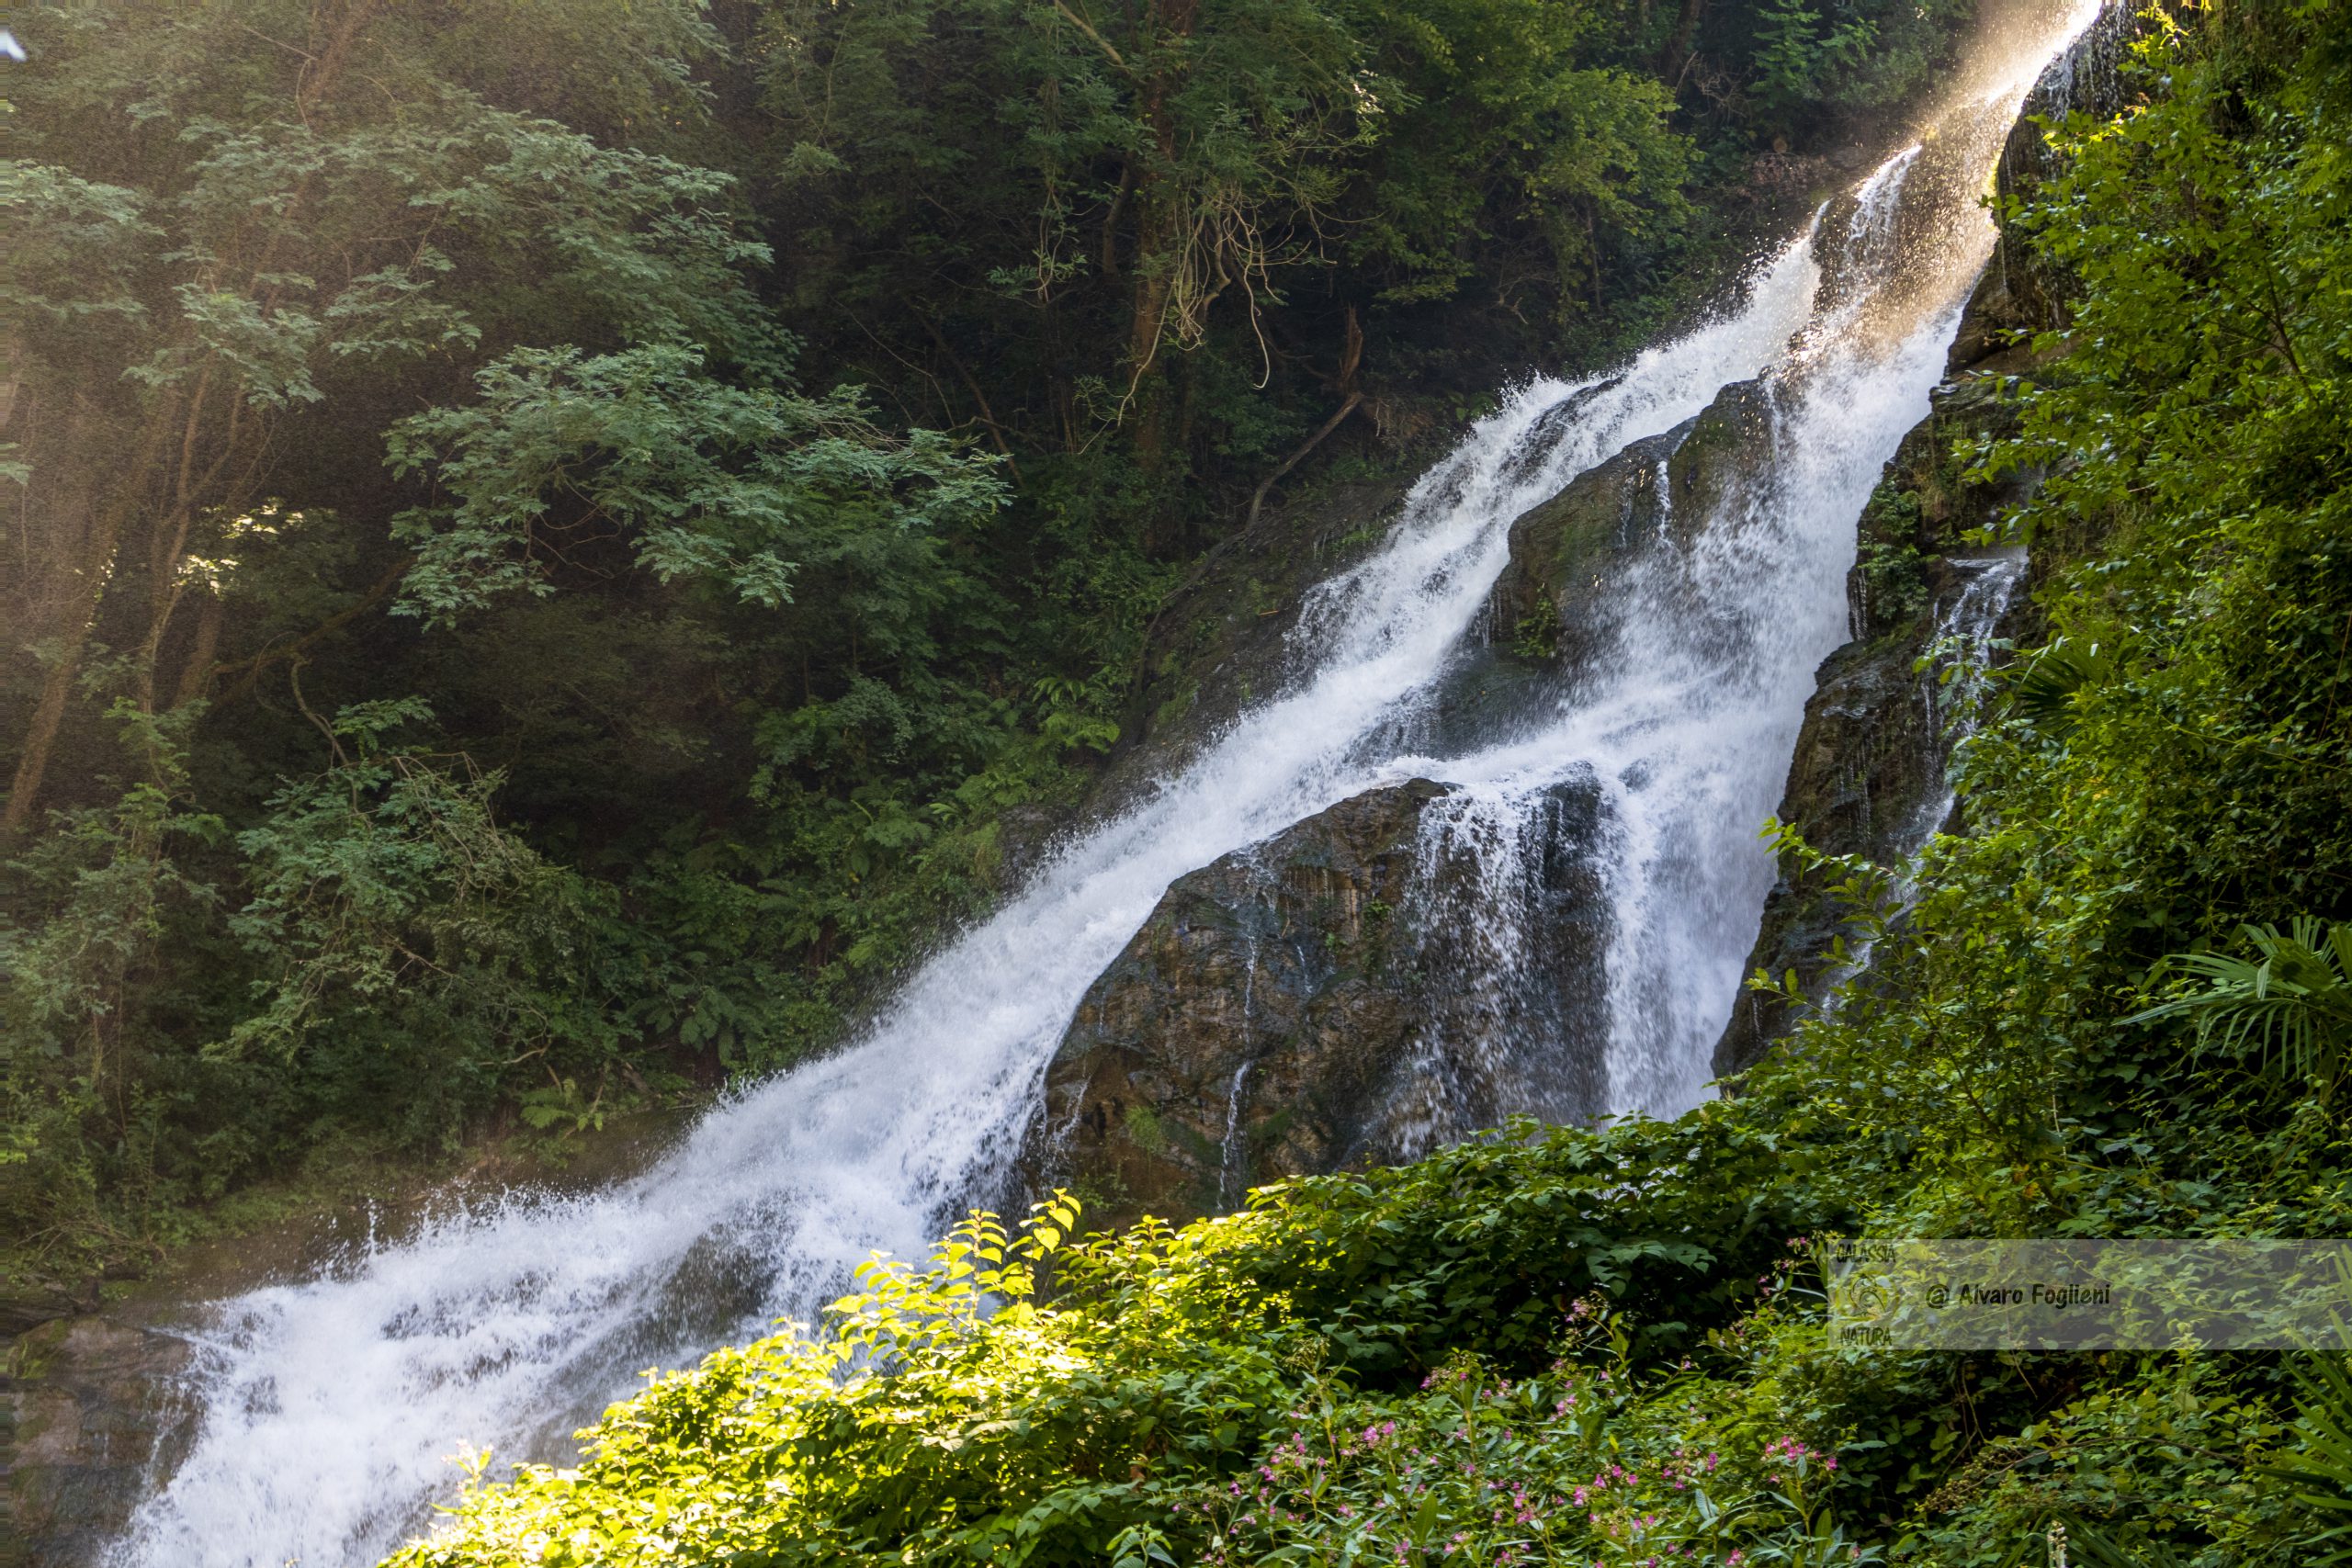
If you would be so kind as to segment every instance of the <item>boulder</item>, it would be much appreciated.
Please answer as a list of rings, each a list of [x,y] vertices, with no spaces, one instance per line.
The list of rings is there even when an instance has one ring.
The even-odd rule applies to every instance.
[[[1175,1220],[1236,1207],[1250,1186],[1289,1176],[1392,1160],[1523,1110],[1565,1121],[1598,1111],[1605,1007],[1601,973],[1606,907],[1583,852],[1596,830],[1600,798],[1589,780],[1554,787],[1525,821],[1524,842],[1492,843],[1475,799],[1447,784],[1419,779],[1364,792],[1175,882],[1139,931],[1086,994],[1049,1068],[1036,1167],[1045,1182],[1075,1186],[1096,1224],[1121,1223],[1143,1212]]]

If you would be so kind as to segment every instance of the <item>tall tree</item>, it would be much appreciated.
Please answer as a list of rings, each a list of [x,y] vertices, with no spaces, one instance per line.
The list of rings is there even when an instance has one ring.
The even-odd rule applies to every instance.
[[[404,369],[431,388],[469,359],[546,331],[614,341],[685,341],[754,360],[775,352],[739,270],[765,253],[733,231],[725,177],[641,151],[615,149],[535,114],[485,103],[451,67],[429,17],[372,0],[258,1],[235,6],[147,7],[99,3],[46,7],[25,28],[40,62],[20,99],[33,156],[12,162],[2,188],[12,231],[28,238],[7,283],[12,391],[6,411],[18,501],[5,578],[13,674],[29,693],[0,832],[31,818],[100,623],[122,643],[120,685],[146,711],[203,694],[218,634],[216,561],[242,517],[272,493],[307,411]],[[701,38],[691,5],[605,7],[611,48],[649,61],[623,73],[616,99],[651,107],[680,99],[680,50]],[[502,30],[495,4],[447,6],[469,29]],[[492,78],[526,67],[491,53],[466,62]],[[524,39],[541,7],[521,3],[503,30]],[[558,100],[578,95],[557,73],[540,83]],[[189,600],[201,604],[192,633],[177,635]]]

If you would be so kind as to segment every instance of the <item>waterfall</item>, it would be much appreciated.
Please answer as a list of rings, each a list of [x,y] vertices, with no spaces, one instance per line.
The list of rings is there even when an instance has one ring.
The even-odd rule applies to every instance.
[[[420,1528],[456,1480],[444,1457],[467,1442],[513,1457],[560,1456],[565,1432],[632,1387],[632,1373],[808,1314],[876,1248],[917,1253],[961,1203],[1000,1190],[1075,1003],[1178,877],[1370,786],[1422,773],[1463,786],[1458,852],[1522,853],[1516,826],[1566,780],[1589,775],[1600,792],[1611,925],[1606,1095],[1611,1108],[1674,1113],[1697,1100],[1772,871],[1755,829],[1773,807],[1816,663],[1840,640],[1856,516],[1897,439],[1924,412],[1962,298],[1993,243],[1976,195],[2026,86],[2085,17],[2042,14],[1982,46],[1973,73],[1908,148],[1755,273],[1736,307],[1607,377],[1522,387],[1416,486],[1383,549],[1317,591],[1297,630],[1295,678],[1125,813],[1063,847],[1003,908],[929,961],[847,1049],[729,1097],[643,1175],[587,1196],[520,1196],[441,1216],[401,1242],[351,1254],[322,1272],[218,1303],[191,1333],[200,1424],[107,1560],[114,1568],[314,1568],[369,1561]],[[1642,561],[1612,617],[1614,643],[1568,702],[1515,733],[1458,756],[1411,756],[1442,677],[1504,566],[1510,522],[1588,468],[1702,412],[1724,386],[1763,376],[1772,413],[1769,457],[1713,516]]]

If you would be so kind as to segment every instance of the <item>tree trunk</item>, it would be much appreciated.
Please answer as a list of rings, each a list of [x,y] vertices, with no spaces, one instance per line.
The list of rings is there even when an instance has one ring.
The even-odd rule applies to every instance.
[[[224,603],[217,590],[205,592],[198,612],[195,639],[188,657],[183,666],[174,698],[174,707],[205,697],[210,686],[224,616]]]
[[[1696,29],[1704,11],[1706,0],[1683,0],[1674,30],[1657,60],[1657,74],[1670,83],[1679,82],[1680,72],[1688,63]]]
[[[47,671],[5,807],[0,805],[0,837],[13,834],[28,821],[40,790],[103,592],[104,581],[112,569],[111,545],[88,574],[94,580],[75,595],[69,623],[62,627],[57,654]]]
[[[1162,258],[1140,247],[1140,264],[1137,267],[1128,357],[1132,368],[1129,399],[1135,412],[1133,445],[1136,461],[1148,471],[1157,470],[1164,457],[1164,413],[1160,378],[1154,374],[1171,284]],[[1145,204],[1148,213],[1157,209],[1147,193]]]
[[[127,464],[117,466],[111,488],[93,479],[59,486],[51,503],[57,521],[43,530],[54,560],[73,563],[58,592],[42,597],[41,607],[53,616],[47,626],[28,627],[51,656],[5,806],[0,804],[0,838],[14,834],[31,819],[103,598],[112,578],[125,527],[141,502],[141,479],[153,471],[175,418],[178,400],[166,393]],[[104,457],[106,421],[83,409],[51,467],[93,471]],[[78,529],[71,520],[77,512],[82,521]]]
[[[1181,150],[1170,98],[1180,66],[1161,63],[1146,84],[1139,107],[1152,152],[1136,175],[1134,197],[1138,215],[1134,270],[1136,281],[1127,357],[1131,369],[1129,400],[1136,407],[1135,451],[1138,462],[1148,472],[1159,469],[1165,457],[1165,411],[1158,378],[1152,373],[1165,341],[1166,321],[1180,258],[1175,253],[1182,231],[1181,215],[1172,209],[1169,175],[1177,164]],[[1157,50],[1191,36],[1197,22],[1198,0],[1159,0],[1147,26]]]
[[[29,529],[19,571],[46,577],[71,562],[48,591],[36,587],[23,594],[31,642],[49,658],[7,797],[0,806],[0,837],[15,833],[30,820],[43,787],[83,660],[130,524],[151,501],[158,506],[147,561],[150,597],[141,670],[133,676],[150,706],[156,677],[153,664],[181,592],[176,579],[197,516],[224,500],[215,485],[227,474],[231,493],[247,493],[265,440],[232,388],[225,429],[206,430],[206,373],[190,394],[165,392],[136,419],[109,414],[69,393],[74,414],[62,439],[37,457],[36,469],[67,473],[34,539]],[[381,0],[327,0],[313,10],[308,55],[293,86],[293,110],[305,123],[336,94]],[[277,265],[283,229],[272,234],[251,268],[250,294]],[[11,413],[20,412],[17,358],[13,342],[6,380]],[[183,674],[181,686],[202,689],[209,653]],[[283,204],[288,219],[307,202],[307,184]],[[116,439],[126,426],[141,429],[133,452]],[[239,474],[229,466],[256,459]]]

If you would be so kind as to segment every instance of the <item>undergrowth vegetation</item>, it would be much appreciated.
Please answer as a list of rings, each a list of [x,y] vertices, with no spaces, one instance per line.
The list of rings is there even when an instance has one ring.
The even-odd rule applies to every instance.
[[[2330,1237],[2352,1227],[2352,1144],[2342,1120],[2343,923],[2352,913],[2352,38],[2340,0],[2240,0],[2150,17],[2131,68],[2141,103],[2118,121],[2051,125],[2063,164],[2005,219],[2031,246],[2070,318],[2018,397],[2022,434],[1972,456],[1988,471],[2030,463],[2052,476],[2015,526],[2037,549],[2044,646],[2020,653],[1955,764],[1969,831],[1935,840],[1900,907],[1885,868],[1839,864],[1874,963],[1722,1100],[1674,1122],[1510,1134],[1396,1169],[1300,1181],[1255,1193],[1248,1212],[1184,1228],[1071,1240],[1078,1216],[1056,1199],[1015,1234],[977,1218],[922,1266],[877,1262],[824,1325],[724,1352],[611,1411],[577,1464],[469,1488],[444,1534],[395,1558],[401,1568],[670,1562],[1414,1563],[2112,1565],[2116,1568],[2315,1564],[2352,1558],[2352,1383],[2332,1353],[1899,1353],[1832,1342],[1816,1251],[1826,1236]]]

